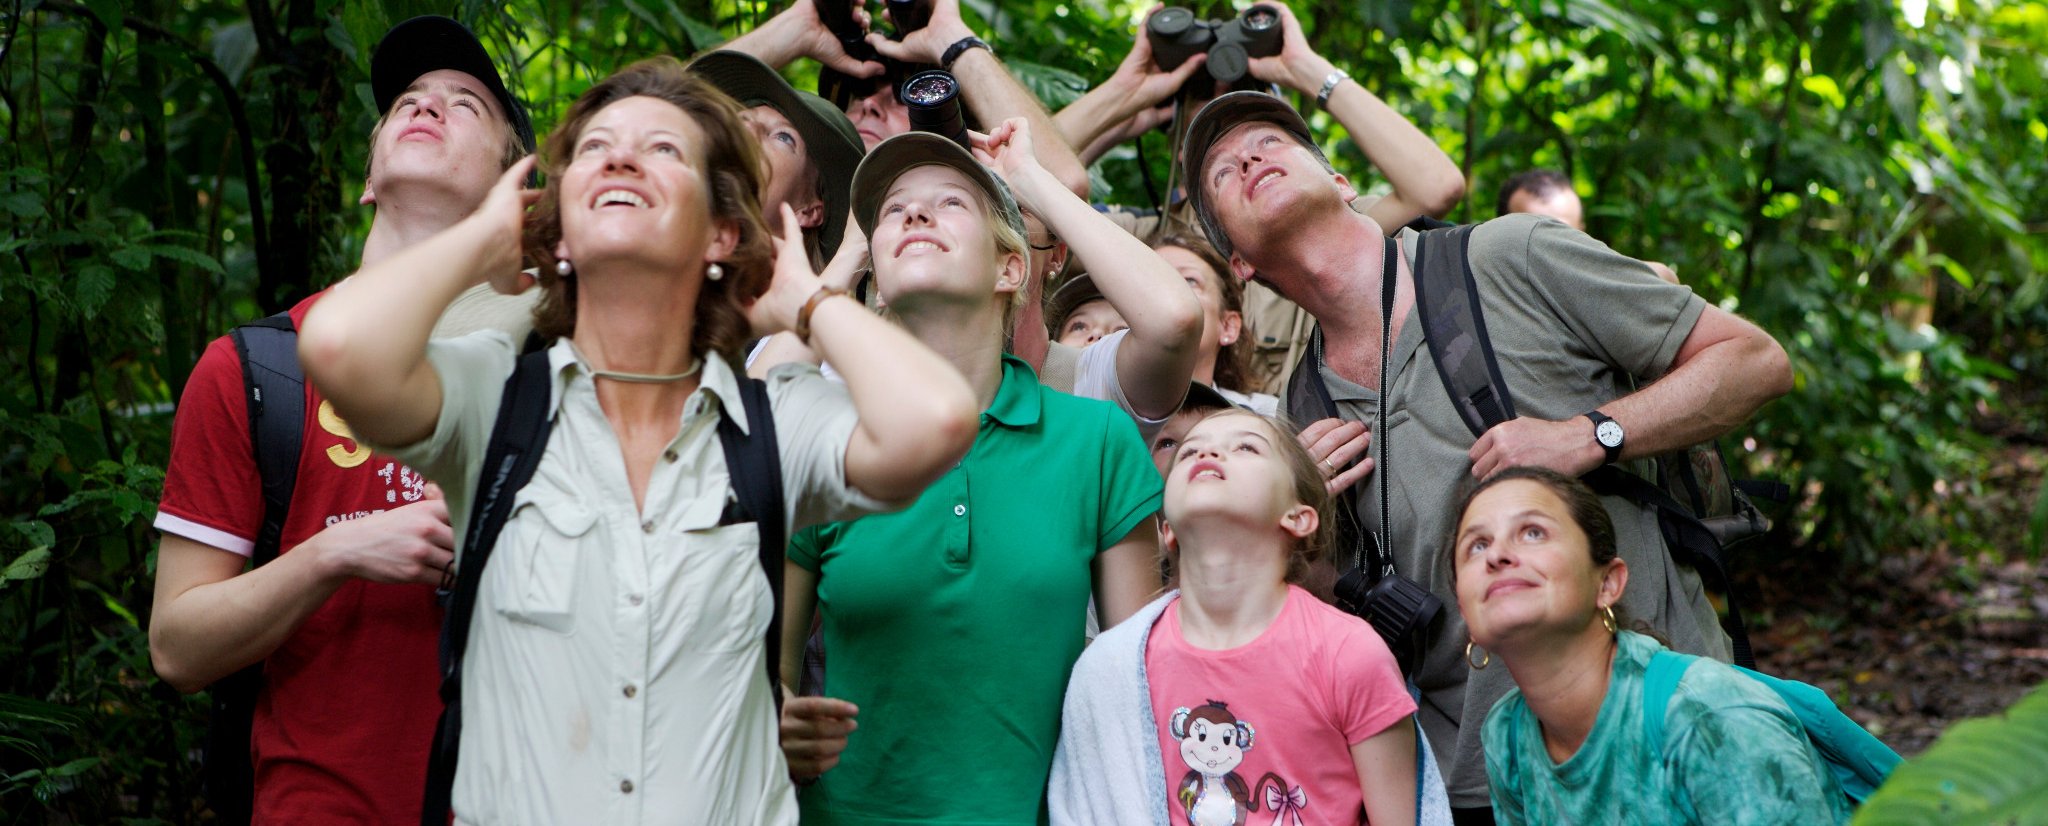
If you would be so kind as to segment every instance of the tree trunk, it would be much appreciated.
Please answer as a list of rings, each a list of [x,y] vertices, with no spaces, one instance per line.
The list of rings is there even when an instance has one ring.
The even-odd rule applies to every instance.
[[[343,59],[323,34],[330,21],[312,0],[289,0],[282,22],[272,12],[268,0],[251,0],[247,3],[262,58],[277,69],[270,77],[271,139],[263,154],[267,169],[271,212],[269,258],[262,269],[256,296],[260,307],[281,310],[297,302],[328,280],[320,253],[338,228],[336,206],[341,196],[340,172],[333,153],[322,145],[339,131],[339,108],[345,97],[339,75]]]

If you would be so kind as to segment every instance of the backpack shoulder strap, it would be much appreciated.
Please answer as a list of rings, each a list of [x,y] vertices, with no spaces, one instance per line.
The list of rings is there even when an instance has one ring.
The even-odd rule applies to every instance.
[[[1652,754],[1661,761],[1668,707],[1681,679],[1697,657],[1665,649],[1658,651],[1646,666],[1643,685],[1643,730]]]
[[[439,693],[445,703],[431,747],[422,817],[422,826],[446,826],[461,730],[461,690],[462,666],[481,578],[501,530],[509,516],[514,495],[530,480],[544,451],[552,424],[549,407],[552,389],[547,350],[535,350],[521,355],[505,386],[480,473],[463,549],[455,573],[452,592],[445,577],[440,595],[448,600],[440,643],[442,678]]]
[[[282,531],[294,489],[303,439],[305,408],[304,376],[297,357],[296,328],[288,314],[283,312],[236,327],[230,334],[240,360],[245,389],[252,450],[262,488],[264,515],[252,554],[252,563],[259,567],[279,555]]]
[[[782,626],[784,557],[788,512],[784,498],[779,446],[766,383],[759,379],[743,378],[739,383],[739,401],[748,425],[743,433],[735,420],[736,412],[729,406],[723,407],[717,429],[737,503],[745,518],[755,521],[759,532],[759,563],[770,587],[772,607],[765,640],[766,675],[778,712],[781,706],[780,655]]]
[[[1426,343],[1442,383],[1468,429],[1477,437],[1493,426],[1516,416],[1512,397],[1501,373],[1487,330],[1477,288],[1467,253],[1473,224],[1427,231],[1418,240],[1414,265],[1416,301]]]

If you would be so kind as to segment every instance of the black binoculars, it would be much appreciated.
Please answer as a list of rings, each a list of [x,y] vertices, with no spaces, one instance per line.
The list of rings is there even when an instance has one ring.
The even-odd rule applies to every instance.
[[[963,148],[969,148],[968,129],[957,79],[950,73],[942,69],[930,69],[911,76],[903,81],[898,88],[898,97],[908,108],[908,119],[912,130],[936,134],[949,138]]]
[[[1260,84],[1247,78],[1249,60],[1279,54],[1283,44],[1280,12],[1272,5],[1258,4],[1250,7],[1237,17],[1229,20],[1202,20],[1186,7],[1167,7],[1152,15],[1145,28],[1156,66],[1164,70],[1176,69],[1197,54],[1207,52],[1206,72],[1215,81],[1232,89],[1258,89]],[[1191,79],[1187,92],[1198,92],[1200,87]],[[1209,97],[1205,93],[1194,97]]]
[[[1346,570],[1333,585],[1334,604],[1339,608],[1368,622],[1388,646],[1403,674],[1412,677],[1421,666],[1430,637],[1444,608],[1442,600],[1419,582],[1393,572],[1390,561],[1373,576],[1362,563]],[[1363,534],[1358,543],[1372,542],[1377,549],[1377,535]]]
[[[813,0],[822,24],[837,37],[844,52],[855,59],[865,61],[882,60],[865,38],[865,34],[853,12],[855,0]],[[884,0],[894,27],[892,39],[900,40],[905,36],[924,27],[930,20],[933,0]]]

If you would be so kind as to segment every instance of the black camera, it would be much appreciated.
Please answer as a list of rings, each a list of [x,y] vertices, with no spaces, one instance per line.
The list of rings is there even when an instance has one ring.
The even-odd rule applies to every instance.
[[[1280,12],[1271,5],[1253,5],[1236,18],[1222,21],[1198,19],[1191,10],[1183,7],[1167,7],[1152,15],[1145,28],[1157,67],[1169,71],[1179,67],[1197,54],[1208,52],[1205,71],[1215,82],[1228,86],[1231,90],[1260,88],[1259,82],[1247,78],[1249,61],[1253,58],[1277,55],[1284,44]],[[1193,97],[1209,97],[1205,93]],[[1197,86],[1191,78],[1190,87]]]
[[[941,135],[952,140],[963,148],[969,148],[968,131],[957,79],[950,73],[942,69],[930,69],[916,74],[903,81],[899,88],[899,98],[907,106],[909,123],[913,130]]]
[[[1362,564],[1353,566],[1343,573],[1333,587],[1334,602],[1340,609],[1366,620],[1383,639],[1394,656],[1403,674],[1412,676],[1422,663],[1430,633],[1444,607],[1442,600],[1419,582],[1386,569],[1375,578]],[[1378,541],[1370,534],[1362,534],[1359,542]]]

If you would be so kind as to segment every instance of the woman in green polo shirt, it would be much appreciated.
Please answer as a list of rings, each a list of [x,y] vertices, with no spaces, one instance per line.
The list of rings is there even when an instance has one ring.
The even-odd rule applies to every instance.
[[[828,769],[799,795],[806,824],[1041,824],[1065,681],[1084,644],[1087,603],[1094,596],[1104,627],[1131,615],[1158,589],[1155,522],[1162,486],[1131,420],[1110,403],[1077,398],[1042,387],[1028,365],[1002,351],[1028,255],[1017,199],[1022,200],[1085,257],[1172,272],[1170,265],[1075,196],[1033,159],[1023,121],[1015,118],[975,141],[976,151],[1009,185],[943,137],[912,132],[877,145],[854,175],[854,216],[868,236],[878,287],[900,323],[965,375],[984,409],[976,442],[962,462],[903,512],[822,526],[796,535],[788,553],[785,682],[792,684],[813,608],[820,612],[828,665],[822,698],[792,698],[785,711],[785,747],[799,776]]]

